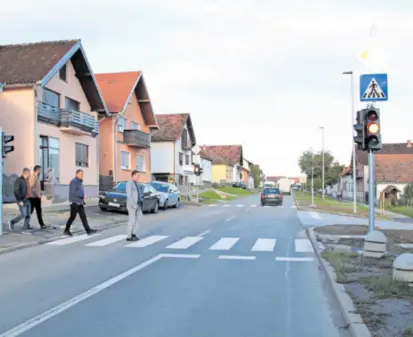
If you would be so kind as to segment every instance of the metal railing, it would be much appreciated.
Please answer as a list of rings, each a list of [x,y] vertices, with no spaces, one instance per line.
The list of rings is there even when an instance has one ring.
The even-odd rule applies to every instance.
[[[41,102],[38,102],[38,120],[48,123],[53,124],[60,127],[75,127],[86,132],[93,134],[98,134],[98,121],[92,116],[86,113],[74,110],[70,110],[57,108]]]
[[[142,148],[150,148],[151,140],[151,135],[142,131],[133,129],[125,129],[123,132],[123,143],[129,146],[132,146]]]

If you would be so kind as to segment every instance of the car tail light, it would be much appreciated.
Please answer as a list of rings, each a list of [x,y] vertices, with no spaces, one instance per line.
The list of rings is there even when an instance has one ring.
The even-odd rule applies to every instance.
[[[261,194],[261,199],[264,199],[265,195],[264,197],[264,194]]]
[[[280,194],[280,198],[284,197],[282,196],[284,195]]]

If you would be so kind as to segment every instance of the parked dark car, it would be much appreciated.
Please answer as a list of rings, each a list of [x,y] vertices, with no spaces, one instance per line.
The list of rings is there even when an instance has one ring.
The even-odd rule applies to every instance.
[[[116,210],[123,212],[127,212],[126,203],[127,199],[126,192],[126,182],[120,182],[110,191],[104,192],[99,199],[99,205],[100,209],[105,211]],[[148,212],[157,213],[159,208],[159,198],[158,194],[154,188],[149,184],[142,183],[138,183],[139,190],[142,197],[141,208],[143,212]]]
[[[232,184],[232,187],[237,188],[247,189],[247,185],[245,183],[241,182],[236,182]]]
[[[264,206],[268,204],[282,205],[283,201],[283,196],[280,191],[279,188],[271,187],[266,187],[268,188],[264,188],[263,192],[261,194],[261,205]]]

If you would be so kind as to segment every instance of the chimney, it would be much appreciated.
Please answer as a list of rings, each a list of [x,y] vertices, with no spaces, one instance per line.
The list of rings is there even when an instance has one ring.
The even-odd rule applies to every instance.
[[[405,146],[409,147],[413,147],[413,144],[411,140],[407,140],[407,145]]]

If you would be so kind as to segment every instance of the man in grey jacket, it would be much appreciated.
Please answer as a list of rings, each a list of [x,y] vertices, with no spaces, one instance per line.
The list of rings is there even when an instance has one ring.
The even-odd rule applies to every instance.
[[[139,175],[137,170],[133,170],[131,176],[132,180],[128,181],[126,186],[127,202],[127,207],[129,218],[127,230],[127,241],[136,241],[140,239],[136,235],[138,228],[138,222],[141,216],[141,209],[140,204],[141,200],[139,187],[138,184]]]
[[[89,227],[86,215],[84,208],[85,201],[84,200],[85,197],[83,183],[83,176],[84,174],[83,170],[79,169],[76,172],[76,176],[72,180],[69,185],[69,201],[71,202],[70,209],[70,216],[66,224],[66,227],[63,233],[69,236],[73,236],[72,235],[70,228],[78,213],[79,215],[85,230],[89,235],[98,231]]]

